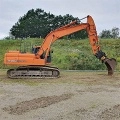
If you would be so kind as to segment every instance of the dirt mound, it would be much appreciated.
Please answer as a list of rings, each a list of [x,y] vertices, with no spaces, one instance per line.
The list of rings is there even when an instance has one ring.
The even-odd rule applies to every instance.
[[[20,115],[26,112],[30,112],[29,111],[34,109],[43,108],[49,106],[49,105],[57,103],[61,101],[66,100],[71,98],[73,94],[63,94],[59,96],[50,96],[38,98],[36,98],[32,100],[28,101],[24,101],[20,103],[17,103],[16,105],[3,108],[4,111],[7,111],[11,114],[15,114]]]

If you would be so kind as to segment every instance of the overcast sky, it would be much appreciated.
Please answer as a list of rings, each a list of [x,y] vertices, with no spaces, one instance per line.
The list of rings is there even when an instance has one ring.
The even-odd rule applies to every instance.
[[[9,32],[13,25],[17,22],[20,17],[27,13],[27,11],[31,9],[35,9],[39,8],[44,10],[45,12],[49,12],[55,15],[64,15],[68,14],[73,15],[73,17],[83,18],[84,17],[88,15],[91,15],[93,18],[95,22],[98,34],[103,30],[106,29],[113,29],[111,28],[116,27],[120,28],[120,0],[0,0],[0,39],[4,37],[9,35]]]

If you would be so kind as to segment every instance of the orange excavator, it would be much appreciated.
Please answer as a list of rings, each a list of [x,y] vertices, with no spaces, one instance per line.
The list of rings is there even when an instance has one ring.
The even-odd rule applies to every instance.
[[[49,66],[49,63],[51,63],[51,52],[50,48],[52,43],[53,43],[57,40],[62,37],[76,32],[81,30],[85,30],[87,31],[90,42],[90,46],[91,44],[93,54],[102,62],[105,63],[106,66],[108,70],[108,75],[112,75],[116,66],[116,60],[113,58],[109,59],[106,55],[100,48],[97,34],[96,27],[94,21],[92,17],[88,15],[88,16],[84,18],[87,18],[87,22],[85,23],[78,23],[75,21],[72,22],[64,26],[54,30],[49,33],[45,38],[41,46],[37,46],[32,50],[35,52],[31,53],[22,53],[19,51],[10,51],[5,54],[4,60],[4,64],[7,65],[15,65],[20,67],[13,69],[9,69],[7,72],[8,77],[11,78],[56,78],[60,76],[60,73],[58,68]]]

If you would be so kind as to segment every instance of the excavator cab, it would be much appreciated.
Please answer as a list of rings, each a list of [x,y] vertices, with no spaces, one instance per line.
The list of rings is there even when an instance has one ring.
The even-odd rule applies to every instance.
[[[41,46],[35,46],[33,47],[32,48],[32,53],[35,54],[39,51],[40,47]]]
[[[37,54],[37,53],[41,47],[42,46],[36,46],[32,47],[32,52],[33,54]],[[51,63],[51,53],[52,53],[54,52],[50,50],[47,56],[46,64],[47,63]],[[43,52],[43,53],[40,57],[40,59],[44,59],[45,57],[45,52]]]

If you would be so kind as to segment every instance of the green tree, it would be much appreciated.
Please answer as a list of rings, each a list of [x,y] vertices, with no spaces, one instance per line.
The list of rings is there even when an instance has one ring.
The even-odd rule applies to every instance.
[[[102,30],[101,34],[100,32],[100,37],[103,38],[112,38],[111,31],[109,30]]]
[[[102,31],[99,36],[102,38],[114,38],[114,39],[119,37],[119,28],[115,27],[113,27],[112,30],[102,30]]]
[[[35,9],[37,10],[32,9],[30,10],[22,17],[21,16],[17,23],[16,22],[14,26],[13,24],[13,26],[10,30],[11,35],[15,36],[15,38],[23,38],[32,37],[30,38],[40,37],[45,38],[46,35],[51,31],[57,28],[65,25],[71,22],[72,21],[76,20],[79,21],[79,18],[75,18],[71,15],[67,14],[63,16],[61,15],[56,16],[50,13],[51,12],[47,13],[44,10],[40,9]],[[77,32],[73,34],[68,36],[68,38],[73,39],[73,38],[82,39],[87,37],[86,31],[81,31]]]
[[[112,36],[114,39],[119,37],[119,28],[115,27],[113,28],[112,28],[111,32]]]

